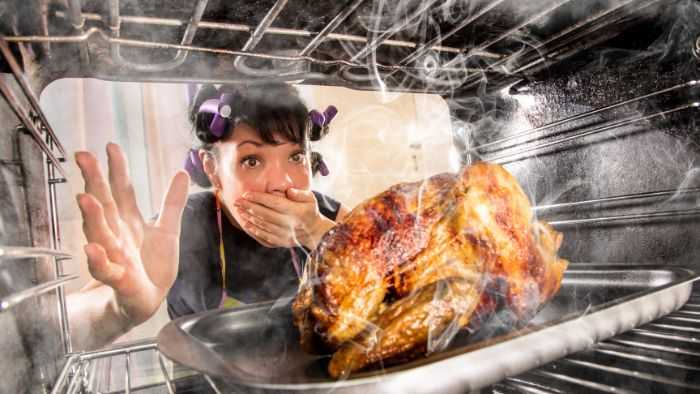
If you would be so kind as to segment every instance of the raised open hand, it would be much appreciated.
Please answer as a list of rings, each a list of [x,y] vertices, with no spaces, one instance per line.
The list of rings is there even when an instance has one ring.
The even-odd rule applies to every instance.
[[[158,219],[153,223],[146,222],[138,208],[133,186],[129,177],[125,155],[117,144],[109,143],[107,147],[109,170],[109,182],[106,181],[94,155],[88,152],[77,152],[75,158],[85,181],[85,193],[77,195],[77,199],[83,218],[83,227],[88,243],[85,247],[90,273],[98,281],[114,289],[117,310],[130,326],[144,321],[154,314],[177,277],[179,253],[179,242],[182,212],[186,202],[190,177],[182,170],[172,178],[167,192],[163,200]]]

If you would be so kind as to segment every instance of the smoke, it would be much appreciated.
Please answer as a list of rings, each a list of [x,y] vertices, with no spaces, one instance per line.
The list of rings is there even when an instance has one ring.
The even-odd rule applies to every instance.
[[[696,207],[700,206],[700,194],[694,193],[686,193],[687,191],[700,188],[700,167],[692,167],[687,172],[684,178],[680,183],[675,193],[665,201],[661,205],[671,205],[677,202],[681,202],[685,201],[687,205]]]
[[[461,33],[442,39],[450,27],[475,15],[490,3],[454,0],[442,2],[405,0],[394,2],[379,0],[364,4],[349,22],[339,28],[346,33],[366,32],[366,41],[336,40],[344,58],[353,58],[370,43],[401,23],[402,28],[384,38],[398,41],[419,36],[418,46],[380,46],[355,61],[357,65],[340,70],[335,80],[381,92],[384,106],[372,106],[353,110],[346,118],[347,122],[363,122],[370,114],[382,124],[367,123],[366,128],[376,139],[378,148],[406,142],[391,135],[399,114],[387,104],[400,99],[390,91],[401,90],[441,93],[448,101],[460,164],[478,160],[488,160],[502,153],[498,146],[487,149],[475,149],[480,145],[516,135],[522,131],[632,95],[651,91],[685,75],[697,66],[692,57],[692,45],[700,32],[696,21],[700,19],[697,2],[688,0],[669,5],[657,24],[664,28],[659,37],[643,37],[639,43],[613,42],[564,64],[572,70],[558,69],[541,74],[526,72],[529,65],[540,63],[550,65],[567,55],[562,47],[550,52],[545,42],[553,26],[569,26],[565,22],[591,14],[591,3],[575,2],[570,13],[562,12],[558,5],[571,2],[537,1],[507,2],[476,20]],[[578,200],[678,186],[679,190],[668,202],[674,202],[684,196],[681,189],[698,186],[700,171],[691,160],[687,141],[659,136],[641,136],[643,131],[656,131],[654,123],[646,122],[634,129],[615,128],[604,132],[598,137],[555,146],[553,150],[537,149],[508,163],[508,168],[518,175],[532,202],[543,204]],[[565,235],[565,242],[578,245],[578,249],[569,249],[572,257],[582,261],[593,254],[582,249],[594,249],[596,258],[606,261],[614,258],[608,243],[584,238],[572,232]],[[338,159],[333,167],[340,170],[352,165],[368,177],[409,174],[387,167],[386,162],[404,159],[385,156],[385,165],[360,160],[360,156]],[[564,128],[557,128],[533,135],[539,142],[620,120],[616,115],[594,116]],[[459,333],[458,320],[451,320],[446,327],[430,328],[427,343],[427,353],[445,351]],[[511,309],[503,308],[494,313],[487,328],[479,332],[480,338],[485,338],[517,325]],[[388,59],[406,59],[436,36],[440,46],[457,48],[457,52],[427,48],[421,56],[406,63],[403,72],[385,68]],[[432,295],[435,305],[447,298],[453,289],[441,281]],[[499,40],[510,28],[535,16],[545,6],[553,10]],[[665,71],[679,65],[652,82],[643,81],[647,68]],[[205,61],[193,66],[197,75],[211,75],[215,67]],[[527,137],[508,140],[516,152],[526,146]],[[370,343],[376,342],[382,331],[370,321],[364,321],[375,337]],[[644,115],[642,109],[632,108],[624,113]],[[622,1],[603,2],[607,8],[619,5]],[[8,228],[0,216],[0,235]],[[614,73],[628,73],[632,78],[617,78]],[[137,2],[124,2],[125,7],[138,7]],[[338,148],[345,149],[349,143],[344,140]],[[629,262],[633,253],[620,258]],[[496,297],[504,292],[494,289]],[[511,85],[521,79],[523,84]],[[165,34],[160,40],[170,40]],[[419,201],[422,205],[422,186]]]
[[[428,355],[445,350],[450,344],[461,328],[460,323],[463,313],[459,313],[445,324],[444,318],[440,316],[435,316],[439,310],[438,306],[446,300],[456,295],[450,294],[457,289],[451,289],[449,282],[444,281],[440,281],[433,293],[433,297],[431,304],[435,306],[429,310],[427,319],[429,327],[428,329],[427,348],[426,354]]]

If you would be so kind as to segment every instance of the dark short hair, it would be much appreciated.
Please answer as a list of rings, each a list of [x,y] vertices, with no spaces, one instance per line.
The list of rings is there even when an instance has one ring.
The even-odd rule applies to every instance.
[[[221,97],[225,93],[233,94],[231,121],[230,126],[234,126],[238,123],[243,122],[255,129],[263,141],[270,144],[282,142],[275,139],[275,134],[289,142],[304,144],[309,140],[310,121],[308,115],[309,111],[294,87],[284,83],[268,83],[244,87],[231,85],[223,85],[218,88],[212,85],[203,85],[193,102],[190,111],[190,120],[194,127],[195,135],[201,143],[205,145],[229,138],[234,128],[230,127],[222,136],[217,137],[210,132],[209,127],[213,114],[209,113],[199,113],[199,108],[204,101]]]
[[[201,87],[192,101],[189,117],[197,142],[193,148],[212,152],[215,147],[215,143],[230,138],[236,125],[240,123],[246,123],[256,131],[263,142],[270,144],[277,144],[287,141],[307,146],[310,139],[311,123],[309,119],[309,110],[300,97],[296,88],[286,83],[267,83],[247,86],[222,85],[218,88],[210,84],[206,84]],[[225,92],[233,95],[229,125],[223,135],[219,136],[215,135],[208,129],[214,115],[206,112],[199,112],[199,108],[206,100],[220,98]],[[204,171],[196,171],[190,174],[193,181],[203,187],[212,186]]]

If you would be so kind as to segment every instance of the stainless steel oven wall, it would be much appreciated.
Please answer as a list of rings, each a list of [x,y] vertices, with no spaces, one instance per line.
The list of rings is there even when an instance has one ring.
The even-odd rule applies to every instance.
[[[697,194],[663,194],[667,190],[699,186],[693,179],[699,156],[698,135],[694,128],[698,110],[690,108],[662,116],[651,116],[650,121],[609,128],[602,132],[535,149],[539,157],[510,161],[515,157],[503,155],[584,133],[627,117],[655,115],[694,101],[694,88],[678,91],[657,101],[634,104],[623,109],[590,116],[534,135],[539,139],[512,149],[482,155],[472,152],[464,158],[498,160],[517,175],[537,205],[578,201],[660,191],[659,197],[617,199],[612,203],[578,205],[574,208],[537,210],[538,217],[558,221],[566,236],[562,254],[573,261],[637,263],[650,262],[699,266],[696,260],[700,247],[697,216],[656,215],[660,213],[696,210]],[[666,49],[655,53],[636,52],[628,44],[620,57],[593,53],[565,61],[560,67],[527,77],[532,81],[512,88],[513,96],[500,90],[489,96],[450,92],[457,140],[465,128],[473,132],[466,149],[533,126],[697,79],[696,61],[689,52],[698,33],[693,24],[700,19],[691,9],[675,18],[686,23],[669,36]],[[41,154],[29,136],[14,129],[20,123],[4,101],[0,99],[0,245],[50,246],[46,172]],[[28,300],[0,316],[0,376],[3,380],[2,392],[38,392],[42,382],[53,382],[62,357],[55,294],[49,294]],[[28,75],[38,84],[63,76],[92,76],[131,80],[206,79],[222,80],[237,75],[230,55],[222,55],[212,59],[200,54],[188,56],[184,68],[156,73],[136,72],[112,63],[105,40],[95,36],[90,44],[95,51],[86,59],[82,59],[87,45],[52,44],[52,57]],[[53,278],[52,262],[35,260],[0,260],[0,297]],[[219,31],[211,31],[194,43],[219,48],[241,48],[250,33],[231,38]],[[31,11],[21,33],[42,35],[40,13]],[[279,34],[266,37],[260,51],[293,45],[297,36],[283,42]],[[315,63],[313,70],[324,74],[307,80],[322,83],[343,83],[342,79],[325,78],[336,69]],[[6,4],[26,4],[26,8],[38,10],[43,1],[0,2],[0,15],[7,17],[21,14],[8,11]],[[106,22],[110,18],[103,1],[81,1],[87,12],[100,13]],[[194,1],[167,9],[184,21],[191,17]],[[62,6],[63,22],[54,27],[53,33],[69,35],[78,24],[68,24],[66,6]],[[314,12],[290,12],[293,21],[305,29],[317,18],[300,17]],[[613,217],[627,219],[568,225],[562,221]],[[273,2],[250,2],[262,17]],[[247,14],[223,1],[215,3],[227,7],[234,16]],[[313,5],[317,13],[336,15],[337,11]],[[29,45],[38,54],[49,47],[48,43]],[[326,54],[347,55],[340,46],[328,50]],[[123,37],[141,37],[129,34],[129,24],[122,25]],[[623,36],[628,40],[645,32],[633,31]],[[258,19],[249,17],[245,24],[256,27]],[[138,60],[133,49],[122,54]],[[92,21],[92,26],[99,26],[108,32],[107,25]],[[2,30],[2,34],[15,35],[20,31]],[[372,89],[371,85],[357,83],[358,88]],[[2,78],[12,85],[12,78],[3,73]],[[697,5],[696,1],[670,2]],[[147,48],[136,54],[157,52]],[[188,12],[175,13],[181,7]]]
[[[697,224],[700,202],[700,136],[696,127],[700,115],[696,106],[700,86],[691,82],[698,78],[698,59],[693,56],[692,49],[700,31],[698,6],[683,10],[689,15],[678,16],[678,22],[664,27],[663,41],[632,43],[628,40],[644,40],[650,26],[630,31],[607,45],[607,49],[587,52],[509,88],[488,95],[459,97],[451,101],[457,134],[471,133],[472,138],[465,145],[484,147],[465,156],[465,160],[487,159],[502,163],[517,176],[536,205],[585,201],[609,197],[624,196],[615,200],[535,210],[538,216],[555,222],[566,235],[561,255],[577,262],[675,264],[700,267],[700,229]],[[672,91],[541,130],[536,130],[527,137],[514,139],[489,146],[485,144],[528,129],[675,86],[680,86]],[[659,191],[655,196],[632,195]],[[500,149],[511,145],[518,145],[509,149]]]
[[[20,123],[17,117],[5,100],[0,100],[0,246],[21,246],[50,247],[50,233],[48,213],[46,170],[42,152],[30,135],[18,127]],[[55,292],[51,291],[40,296],[28,299],[6,311],[0,311],[0,392],[13,393],[39,393],[54,382],[59,368],[63,362],[63,351],[58,320],[57,298]],[[55,279],[55,267],[52,259],[42,258],[8,259],[0,258],[0,299],[43,282]],[[9,85],[17,98],[23,96],[10,74],[0,74],[3,82]]]

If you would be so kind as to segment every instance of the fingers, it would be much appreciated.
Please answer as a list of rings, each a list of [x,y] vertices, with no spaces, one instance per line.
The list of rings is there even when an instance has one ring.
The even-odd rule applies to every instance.
[[[85,183],[85,192],[94,196],[100,203],[104,212],[104,217],[109,227],[115,236],[119,236],[120,232],[119,225],[119,216],[116,204],[112,197],[110,189],[103,175],[96,158],[91,152],[75,152],[75,158],[76,162],[80,169]]]
[[[274,210],[264,205],[246,200],[242,199],[236,201],[234,204],[240,213],[244,213],[248,215],[262,219],[272,224],[282,227],[289,227],[289,218],[284,214]]]
[[[267,221],[261,218],[255,216],[249,213],[239,210],[238,212],[240,216],[244,221],[244,226],[250,224],[255,226],[269,233],[276,234],[288,234],[294,231],[289,227],[285,227],[274,224]]]
[[[295,245],[294,240],[289,238],[289,233],[280,232],[273,229],[268,225],[266,225],[259,221],[256,223],[248,220],[243,226],[246,232],[247,232],[265,246],[272,247],[286,247]]]
[[[189,177],[185,171],[178,171],[171,180],[166,195],[164,196],[162,205],[158,219],[155,225],[157,228],[161,229],[170,234],[179,234],[181,225],[182,214],[187,200],[187,196],[189,188]]]
[[[266,241],[262,244],[274,244],[274,246],[288,247],[304,245],[303,240],[299,237],[303,234],[288,226],[284,227],[278,226],[244,212],[239,211],[239,215],[243,221],[241,224],[246,232],[250,234],[259,241],[261,240]]]
[[[291,205],[289,200],[284,197],[268,193],[254,192],[247,191],[242,195],[243,199],[240,201],[248,201],[268,208],[275,211],[280,212],[284,212],[290,209]]]
[[[105,218],[104,210],[99,201],[92,194],[79,194],[77,197],[78,204],[83,218],[83,231],[89,243],[96,243],[102,246],[103,249],[107,251],[110,260],[115,261],[122,261],[124,257],[120,242],[114,235],[109,226]]]
[[[286,192],[287,198],[293,201],[304,203],[316,203],[316,199],[312,191],[308,190],[304,190],[292,188],[289,188]]]
[[[119,145],[113,143],[109,143],[106,148],[108,157],[109,179],[110,188],[117,207],[122,219],[132,226],[143,226],[143,218],[138,208],[134,189],[129,176],[127,160]]]
[[[93,278],[111,287],[116,287],[118,283],[124,275],[126,269],[122,266],[109,262],[107,254],[104,248],[98,244],[94,243],[88,243],[84,248],[88,261],[88,267]]]

